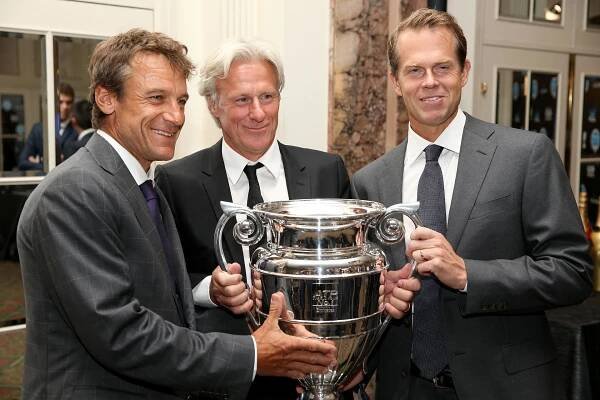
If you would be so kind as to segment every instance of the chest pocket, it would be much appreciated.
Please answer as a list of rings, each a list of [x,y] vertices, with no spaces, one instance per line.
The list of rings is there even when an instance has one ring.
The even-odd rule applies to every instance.
[[[494,199],[485,201],[480,203],[476,203],[470,215],[469,220],[472,220],[496,214],[505,213],[509,212],[514,211],[514,207],[513,194],[509,193],[510,194],[503,195]]]

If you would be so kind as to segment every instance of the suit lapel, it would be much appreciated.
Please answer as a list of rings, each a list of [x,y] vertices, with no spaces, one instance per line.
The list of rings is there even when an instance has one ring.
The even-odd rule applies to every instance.
[[[278,142],[284,168],[289,200],[290,199],[302,199],[311,198],[312,196],[310,192],[310,178],[306,169],[306,164],[294,157],[288,146]]]
[[[209,149],[209,155],[201,167],[201,171],[204,175],[203,184],[208,196],[216,221],[222,216],[223,212],[221,208],[220,201],[227,201],[231,203],[232,199],[221,151],[222,139]],[[231,233],[231,228],[236,221],[233,217],[228,224],[224,235],[225,247],[225,251],[229,256],[227,262],[240,261],[244,260],[241,246],[236,242]]]
[[[177,287],[180,288],[180,295],[182,298],[183,315],[180,315],[181,319],[185,322],[187,327],[193,327],[194,321],[194,309],[191,288],[187,274],[184,256],[174,219],[167,201],[157,185],[156,188],[159,198],[163,221],[168,238],[172,245],[177,271],[176,270]],[[174,299],[175,303],[178,300]]]
[[[150,242],[151,246],[157,257],[161,258],[164,268],[160,269],[164,279],[170,282],[171,280],[168,270],[167,260],[158,231],[149,211],[142,192],[124,163],[116,151],[99,135],[93,135],[86,146],[100,167],[109,173],[114,176],[114,182],[123,195],[131,205],[135,216],[142,230]],[[161,196],[161,205],[167,201]],[[172,296],[176,293],[173,291]]]
[[[495,132],[490,126],[478,123],[478,121],[467,115],[461,146],[455,184],[450,209],[448,223],[447,238],[455,250],[459,247],[461,237],[488,170],[496,148],[495,144],[487,139]]]
[[[387,167],[380,171],[379,182],[387,182],[383,185],[378,185],[381,191],[380,198],[386,207],[402,202],[403,184],[403,177],[404,163],[407,144],[407,140],[404,140],[383,159]],[[398,269],[403,267],[406,259],[405,255],[406,247],[405,241],[403,239],[400,243],[390,246],[390,252],[398,265],[391,265],[391,269]]]
[[[92,155],[96,160],[99,166],[112,175],[117,186],[124,196],[132,206],[135,215],[142,229],[150,239],[153,248],[158,249],[163,256],[160,238],[153,221],[142,193],[131,174],[116,151],[99,135],[94,135],[88,142],[87,147]]]

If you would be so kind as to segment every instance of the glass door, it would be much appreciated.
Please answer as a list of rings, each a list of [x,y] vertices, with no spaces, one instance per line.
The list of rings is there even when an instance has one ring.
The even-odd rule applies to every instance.
[[[597,220],[600,195],[600,57],[582,56],[575,56],[572,132],[570,176],[572,187],[577,199],[582,191],[587,192],[588,210],[588,216],[590,220],[590,225],[594,226]]]
[[[544,52],[492,46],[483,46],[483,59],[486,61],[482,69],[480,87],[482,88],[474,104],[475,114],[488,121],[511,127],[543,133],[552,139],[562,158],[564,158],[566,127],[567,93],[569,58],[566,54]]]

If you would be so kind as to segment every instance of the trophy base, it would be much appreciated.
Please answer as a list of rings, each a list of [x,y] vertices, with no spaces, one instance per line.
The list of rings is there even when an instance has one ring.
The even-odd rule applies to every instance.
[[[337,400],[340,398],[338,394],[334,392],[328,391],[318,391],[314,392],[310,392],[309,396],[308,397],[309,400]]]

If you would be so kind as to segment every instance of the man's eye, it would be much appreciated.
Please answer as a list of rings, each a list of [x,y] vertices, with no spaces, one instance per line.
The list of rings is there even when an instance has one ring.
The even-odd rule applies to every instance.
[[[248,97],[240,97],[235,100],[235,102],[236,104],[241,106],[248,105],[250,102],[250,98]]]
[[[164,98],[163,97],[162,95],[152,95],[154,96],[150,96],[150,99],[154,101],[160,101]]]
[[[181,106],[185,106],[188,100],[187,98],[181,98],[183,99],[179,99],[178,102]]]
[[[409,68],[408,70],[408,74],[410,75],[417,76],[421,74],[422,69],[420,68]]]
[[[447,72],[450,68],[450,66],[446,64],[442,64],[435,67],[435,71],[438,72]]]

